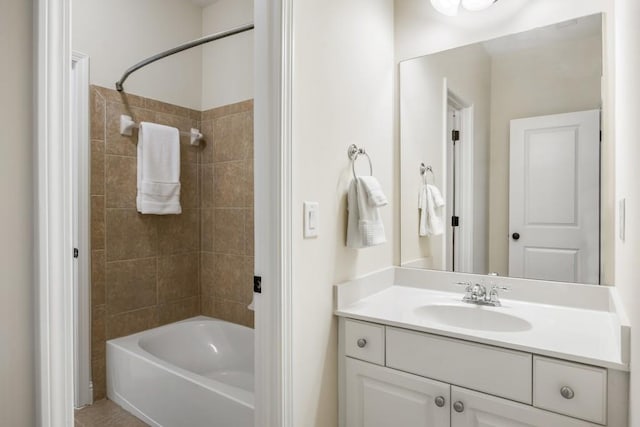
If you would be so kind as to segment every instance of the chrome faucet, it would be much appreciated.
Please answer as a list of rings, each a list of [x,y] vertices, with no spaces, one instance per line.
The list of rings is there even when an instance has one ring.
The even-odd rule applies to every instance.
[[[487,293],[487,288],[482,284],[477,283],[475,284],[469,281],[465,282],[457,282],[456,285],[465,286],[466,293],[462,301],[468,303],[480,305],[484,305],[496,307],[500,307],[501,305],[499,298],[498,290],[508,291],[511,288],[492,285],[489,291]]]

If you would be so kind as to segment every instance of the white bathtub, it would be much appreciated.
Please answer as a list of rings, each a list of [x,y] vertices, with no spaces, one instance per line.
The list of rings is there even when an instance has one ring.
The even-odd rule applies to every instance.
[[[248,427],[254,425],[254,356],[253,329],[204,316],[199,316],[190,319],[108,341],[107,346],[107,397],[150,425],[168,427]]]

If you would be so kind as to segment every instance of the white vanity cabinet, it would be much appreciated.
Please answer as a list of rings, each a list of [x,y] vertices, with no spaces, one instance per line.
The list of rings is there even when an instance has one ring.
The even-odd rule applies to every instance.
[[[527,427],[531,426],[542,427],[577,427],[598,426],[598,425],[546,411],[530,406],[499,398],[486,394],[453,386],[451,386],[451,427]]]
[[[393,426],[402,427],[450,427],[450,384],[439,382],[350,358],[345,359],[346,398],[348,409],[346,415],[346,425],[357,427],[389,427]]]
[[[565,427],[606,426],[607,390],[606,369],[549,359],[521,351],[517,351],[341,317],[340,322],[340,426],[346,427]],[[568,383],[575,395],[567,399],[551,383],[550,375]]]

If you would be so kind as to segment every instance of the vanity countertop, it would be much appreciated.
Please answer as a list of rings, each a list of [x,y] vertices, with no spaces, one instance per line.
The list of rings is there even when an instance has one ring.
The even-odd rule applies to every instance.
[[[520,299],[510,299],[508,293],[500,296],[502,307],[479,306],[461,302],[465,290],[455,291],[429,288],[429,285],[408,286],[392,279],[403,275],[402,268],[392,268],[392,272],[384,271],[373,275],[368,288],[366,278],[336,286],[336,315],[356,319],[528,352],[588,364],[627,371],[628,331],[624,315],[615,310],[615,304],[608,303],[607,308],[592,304],[570,306],[554,303],[533,302]],[[476,315],[493,317],[492,311],[496,313],[496,328],[477,328],[473,325],[457,326],[436,320],[424,315],[425,309],[430,310],[435,306],[440,306],[435,311],[443,312],[454,324],[459,323],[455,316]],[[502,318],[509,320],[512,315],[525,326],[512,331],[500,330]],[[616,291],[611,288],[587,286],[583,300],[589,300],[588,291],[605,295]],[[582,291],[579,286],[572,289],[575,299],[580,300]],[[429,272],[431,281],[434,272]]]

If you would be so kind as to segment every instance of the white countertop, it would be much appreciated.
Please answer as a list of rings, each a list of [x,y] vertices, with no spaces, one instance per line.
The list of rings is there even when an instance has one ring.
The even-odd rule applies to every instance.
[[[341,285],[342,289],[336,293],[336,315],[356,319],[492,345],[588,364],[625,371],[629,369],[624,356],[625,347],[620,316],[615,311],[522,301],[501,296],[502,307],[475,306],[461,301],[464,292],[452,292],[423,287],[404,286],[393,283],[384,285],[378,276],[371,280],[373,289],[369,292],[364,291],[367,280],[359,279],[349,291],[349,298],[341,298],[349,283]],[[530,329],[510,332],[469,329],[453,326],[428,319],[418,313],[423,306],[443,304],[464,306],[479,310],[488,310],[516,316],[531,323]],[[576,298],[580,298],[580,288],[575,288]],[[353,297],[355,287],[360,297]],[[386,271],[383,275],[390,276]]]

